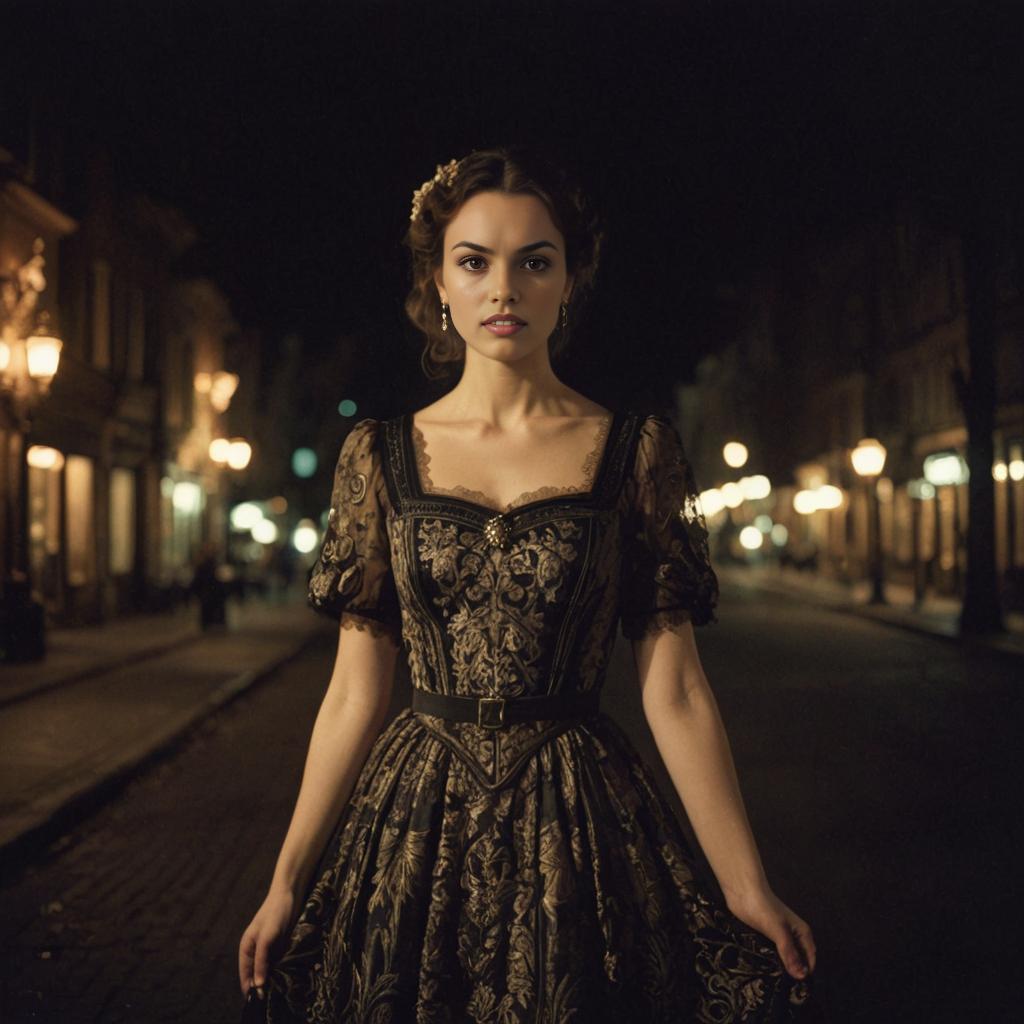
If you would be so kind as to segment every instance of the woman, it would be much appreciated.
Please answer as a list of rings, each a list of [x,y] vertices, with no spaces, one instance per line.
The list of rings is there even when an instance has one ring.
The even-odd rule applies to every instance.
[[[239,944],[240,985],[260,987],[259,1019],[271,1021],[431,1022],[756,1021],[808,1020],[818,1011],[809,986],[816,955],[810,927],[775,895],[766,879],[742,804],[726,736],[695,646],[693,626],[715,621],[717,593],[695,482],[676,429],[662,415],[608,410],[561,383],[550,360],[566,341],[569,317],[593,281],[602,237],[579,191],[538,155],[514,148],[479,151],[444,166],[415,194],[406,242],[412,251],[414,284],[405,309],[428,338],[428,371],[445,362],[463,363],[458,384],[429,407],[389,420],[362,419],[345,438],[336,468],[327,532],[309,579],[309,601],[341,623],[337,660],[313,733],[298,801],[267,896]],[[634,648],[645,715],[728,904],[723,908],[699,887],[685,835],[632,744],[597,703],[619,620]],[[384,727],[397,655],[404,646],[414,687],[412,704]]]

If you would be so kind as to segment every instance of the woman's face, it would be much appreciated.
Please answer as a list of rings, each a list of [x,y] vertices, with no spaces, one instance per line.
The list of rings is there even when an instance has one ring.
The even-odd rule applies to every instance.
[[[491,358],[518,358],[545,346],[559,322],[561,302],[568,301],[573,279],[567,273],[564,241],[542,201],[532,194],[506,194],[492,190],[474,194],[461,207],[445,230],[442,264],[433,276],[443,303],[449,304],[449,320],[468,346]],[[505,335],[489,330],[483,321],[504,313],[524,321],[523,327]]]

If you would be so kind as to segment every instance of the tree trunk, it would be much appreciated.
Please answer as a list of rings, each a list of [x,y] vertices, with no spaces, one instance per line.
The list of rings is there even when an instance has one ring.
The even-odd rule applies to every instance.
[[[995,544],[995,494],[992,474],[996,401],[996,273],[998,262],[998,235],[988,218],[980,217],[978,222],[969,225],[962,235],[969,360],[969,379],[962,389],[967,430],[968,493],[967,562],[963,604],[959,622],[960,635],[1006,632],[1001,610]]]

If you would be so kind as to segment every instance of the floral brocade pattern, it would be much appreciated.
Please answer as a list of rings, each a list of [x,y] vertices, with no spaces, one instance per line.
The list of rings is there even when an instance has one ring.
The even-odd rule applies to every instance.
[[[620,727],[603,711],[584,719],[519,722],[495,731],[404,709],[378,735],[318,865],[285,948],[271,970],[267,1021],[368,1024],[578,1024],[594,1022],[770,1022],[819,1020],[810,986],[787,975],[772,944],[710,899],[694,875],[694,852],[648,769]],[[674,426],[661,417],[616,413],[590,487],[543,488],[499,515],[504,545],[486,528],[497,512],[468,498],[423,491],[409,420],[362,421],[348,434],[336,472],[328,531],[310,578],[310,604],[344,621],[350,616],[400,636],[414,686],[446,695],[511,697],[601,688],[619,623],[627,636],[640,637],[684,621],[713,622],[717,589],[693,477]]]

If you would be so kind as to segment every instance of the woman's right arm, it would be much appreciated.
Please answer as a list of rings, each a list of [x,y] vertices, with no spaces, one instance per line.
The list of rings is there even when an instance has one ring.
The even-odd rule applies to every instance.
[[[367,756],[385,722],[390,704],[399,643],[395,635],[373,628],[377,625],[362,617],[356,624],[349,612],[342,616],[337,655],[329,684],[315,721],[294,812],[280,851],[265,902],[243,935],[239,952],[240,985],[244,994],[252,984],[262,986],[266,977],[269,948],[282,937],[300,897],[340,815],[349,798]]]

